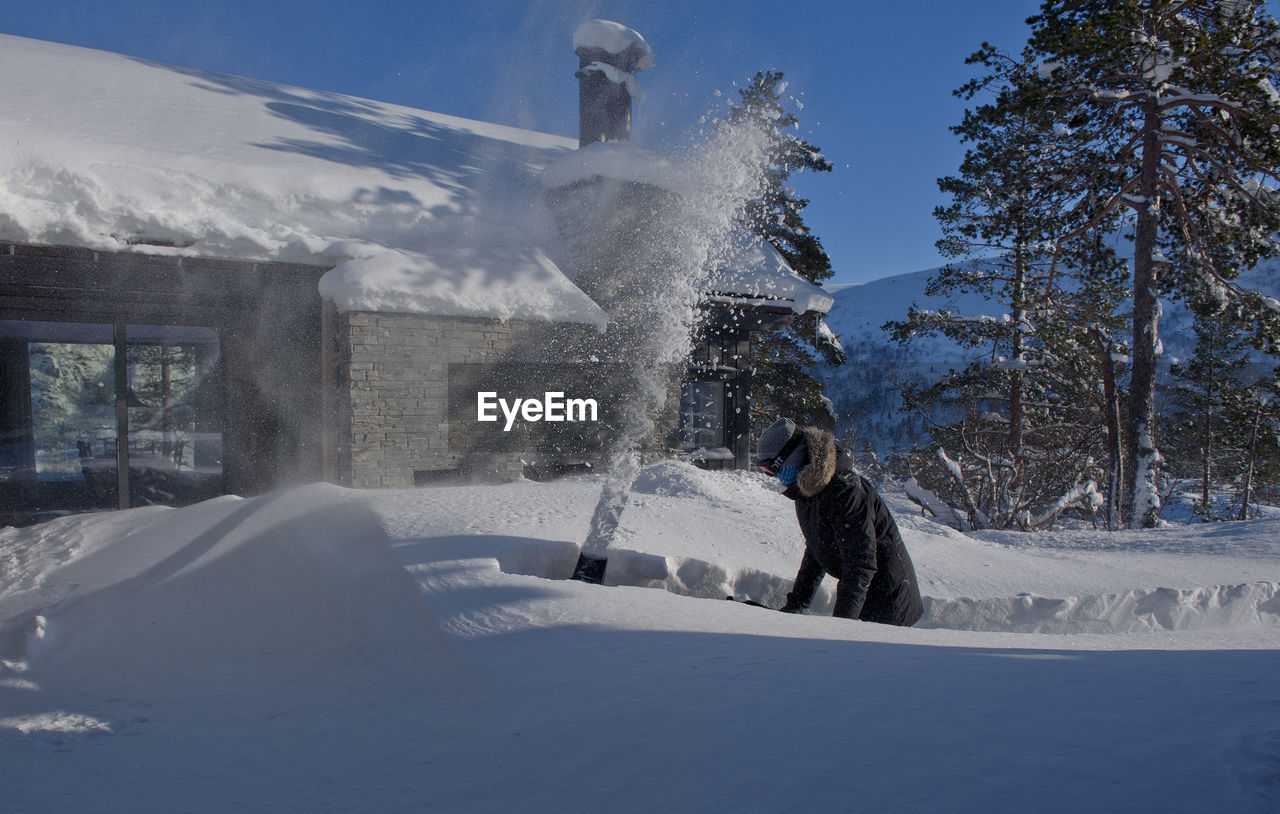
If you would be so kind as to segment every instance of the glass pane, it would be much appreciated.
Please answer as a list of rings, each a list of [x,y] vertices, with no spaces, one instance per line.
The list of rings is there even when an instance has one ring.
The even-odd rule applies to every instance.
[[[46,322],[0,321],[0,472],[0,520],[11,522],[41,519],[61,513],[116,506],[114,467],[115,418],[114,351],[111,325]]]
[[[683,382],[681,388],[680,434],[682,448],[687,450],[724,448],[724,382]]]
[[[84,475],[81,459],[106,453],[108,447],[114,448],[115,434],[114,346],[110,344],[32,342],[28,345],[36,478],[45,481],[81,480]]]
[[[215,331],[191,327],[130,325],[126,327],[127,342],[130,505],[162,504],[171,505],[190,503],[220,494],[222,485],[222,436],[219,409],[219,345]]]

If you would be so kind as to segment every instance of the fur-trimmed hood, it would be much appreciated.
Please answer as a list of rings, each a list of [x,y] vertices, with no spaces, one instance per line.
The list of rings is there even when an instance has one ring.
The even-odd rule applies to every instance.
[[[813,497],[825,489],[837,472],[840,457],[834,436],[831,432],[810,426],[803,429],[807,451],[807,461],[798,474],[795,484],[800,494],[806,497]]]

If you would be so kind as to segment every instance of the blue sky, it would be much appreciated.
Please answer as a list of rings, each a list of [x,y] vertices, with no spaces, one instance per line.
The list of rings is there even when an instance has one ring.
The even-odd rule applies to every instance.
[[[803,133],[837,166],[833,173],[799,176],[794,186],[810,201],[805,220],[826,247],[836,271],[834,283],[858,282],[940,265],[934,244],[940,234],[931,212],[940,199],[935,179],[955,171],[963,150],[948,128],[959,120],[964,104],[950,93],[972,76],[963,59],[985,40],[1015,51],[1030,33],[1024,20],[1038,9],[1038,0],[899,0],[895,2],[747,0],[703,2],[696,0],[558,0],[554,2],[389,0],[271,0],[210,2],[159,0],[7,0],[0,32],[108,50],[183,65],[344,93],[575,137],[578,99],[571,36],[578,22],[595,16],[618,21],[638,30],[655,50],[657,66],[640,75],[648,96],[635,112],[635,139],[655,147],[677,147],[695,134],[704,115],[722,113],[740,85],[761,69],[785,72]]]

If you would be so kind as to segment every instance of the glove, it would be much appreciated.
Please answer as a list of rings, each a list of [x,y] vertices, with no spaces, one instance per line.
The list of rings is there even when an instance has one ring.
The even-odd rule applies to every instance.
[[[808,607],[807,604],[802,604],[795,599],[792,593],[788,593],[786,603],[779,610],[782,612],[796,614],[800,613]]]

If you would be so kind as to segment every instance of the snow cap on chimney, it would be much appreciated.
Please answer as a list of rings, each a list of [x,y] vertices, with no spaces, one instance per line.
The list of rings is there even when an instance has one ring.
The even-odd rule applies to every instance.
[[[595,18],[580,24],[574,32],[574,49],[580,63],[577,73],[580,85],[580,147],[602,141],[625,141],[630,140],[631,100],[643,101],[643,90],[635,76],[636,72],[653,67],[655,63],[653,51],[639,33],[619,23]]]
[[[652,68],[655,63],[653,51],[639,33],[619,23],[596,18],[580,24],[574,32],[574,51],[579,57],[604,62],[624,71],[636,72]]]

